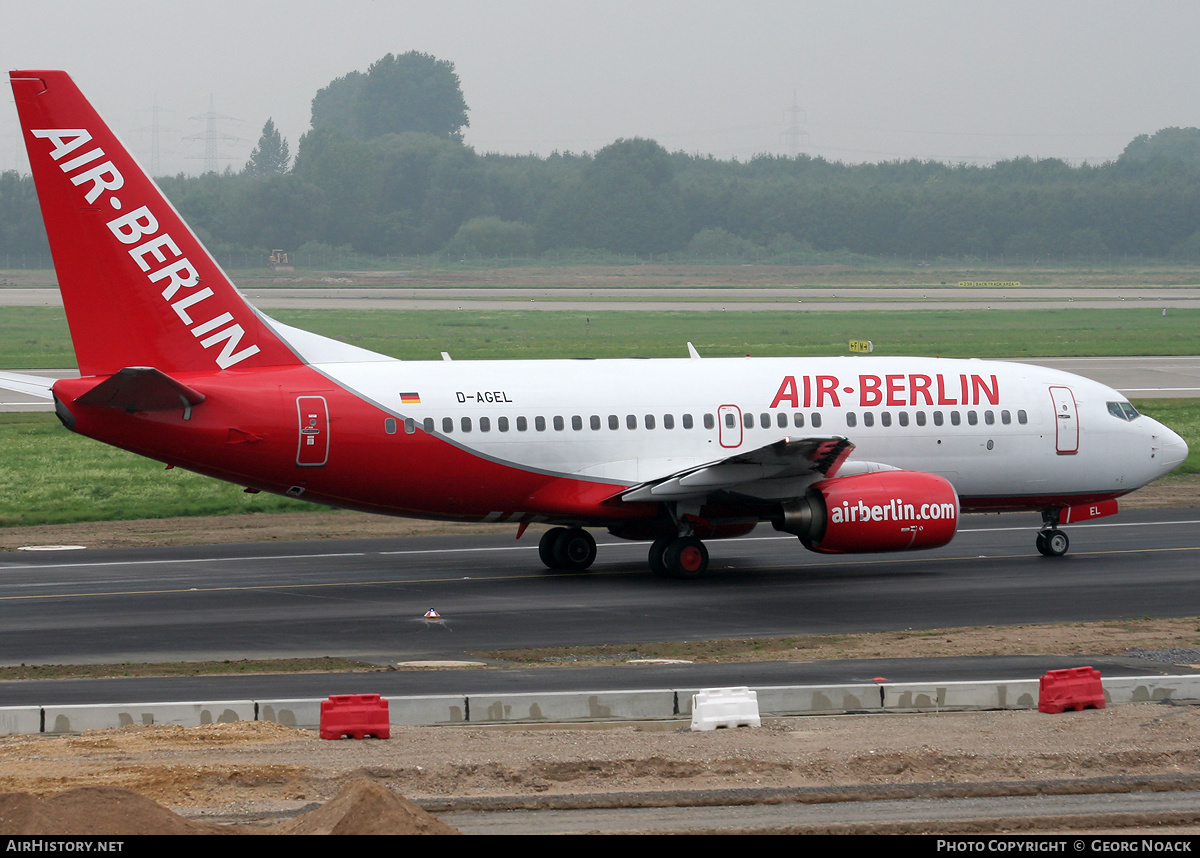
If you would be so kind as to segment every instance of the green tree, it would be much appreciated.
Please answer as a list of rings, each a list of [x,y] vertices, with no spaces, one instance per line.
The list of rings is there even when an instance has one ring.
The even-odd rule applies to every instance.
[[[1190,127],[1168,127],[1160,130],[1152,135],[1139,135],[1129,143],[1120,157],[1120,162],[1144,162],[1159,159],[1180,162],[1190,168],[1200,168],[1200,128]]]
[[[288,143],[280,134],[274,125],[273,120],[269,118],[265,124],[258,145],[252,152],[244,171],[249,175],[262,176],[281,174],[287,171],[290,158]]]
[[[390,133],[419,132],[461,142],[462,129],[469,125],[467,108],[453,63],[422,53],[413,51],[400,55],[388,54],[371,65],[366,73],[353,72],[335,80],[317,93],[312,106],[313,129],[332,128],[367,140]]]

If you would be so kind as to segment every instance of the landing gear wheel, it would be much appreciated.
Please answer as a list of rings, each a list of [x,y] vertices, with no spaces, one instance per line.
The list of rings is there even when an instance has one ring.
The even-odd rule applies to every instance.
[[[664,563],[664,554],[667,548],[677,537],[660,537],[653,542],[649,550],[649,556],[648,560],[651,571],[658,577],[672,577]]]
[[[596,543],[591,534],[581,528],[569,528],[562,531],[555,540],[553,547],[554,568],[569,571],[583,571],[589,568],[595,560],[597,553]]]
[[[1069,539],[1063,531],[1054,529],[1039,532],[1036,541],[1037,550],[1044,556],[1051,557],[1059,557],[1065,555],[1069,548]]]
[[[702,541],[694,537],[680,537],[670,542],[663,554],[663,564],[673,578],[693,579],[702,576],[707,568],[709,558],[707,550]]]
[[[544,532],[539,542],[539,557],[542,563],[549,569],[554,570],[559,568],[555,556],[555,546],[561,536],[567,532],[567,528],[557,527]]]

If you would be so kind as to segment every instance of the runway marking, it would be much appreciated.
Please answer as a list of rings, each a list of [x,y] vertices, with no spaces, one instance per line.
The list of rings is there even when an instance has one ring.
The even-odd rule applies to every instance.
[[[313,559],[311,558],[368,556],[371,552],[345,552],[343,553],[319,553],[309,554],[231,557],[179,558],[171,559],[115,561],[42,564],[0,564],[0,571],[35,569],[81,568],[98,568],[114,566],[168,565],[177,564],[219,562],[241,562],[262,560]]]
[[[536,544],[513,546],[497,546],[477,548],[453,548],[397,550],[373,552],[339,552],[278,555],[187,558],[42,564],[0,564],[0,571],[17,570],[83,568],[98,568],[120,566],[164,565],[198,563],[331,558],[337,557],[396,556],[460,553],[478,553],[512,551],[533,551],[538,548]],[[1200,524],[1200,519],[1190,520],[1142,522],[1120,522],[1064,525],[1072,529],[1188,525]],[[1037,532],[1037,525],[1008,527],[960,528],[957,533]],[[797,539],[791,535],[748,537],[729,540],[728,545],[754,541],[776,541]],[[650,541],[623,541],[600,543],[605,549],[649,546]]]
[[[165,595],[191,593],[241,592],[276,590],[280,591],[424,584],[451,584],[477,580],[490,582],[546,578],[546,572],[536,572],[478,578],[456,574],[443,578],[391,579],[306,583],[286,583],[208,587],[183,587],[141,590],[99,591],[94,592],[0,596],[0,602],[144,595]],[[864,562],[850,556],[843,556],[830,565],[842,566],[856,564],[860,566],[909,564],[913,563],[938,564],[968,560],[988,560],[995,561],[1021,559],[1038,560],[1032,554],[962,555],[948,557],[876,557]],[[1200,545],[1169,548],[1137,548],[1074,552],[1069,556],[1078,557],[1192,551],[1200,551]],[[571,573],[554,573],[553,578],[560,579],[572,577],[589,578],[633,574],[627,570],[613,570],[608,572],[590,571]],[[786,569],[799,573],[805,570],[793,564],[775,564],[754,567],[761,570]]]

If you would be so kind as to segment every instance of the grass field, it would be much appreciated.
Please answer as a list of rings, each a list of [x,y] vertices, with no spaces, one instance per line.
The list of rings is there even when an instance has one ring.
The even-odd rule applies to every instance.
[[[1173,310],[1165,317],[1153,307],[1119,310],[1053,309],[1030,311],[884,311],[806,312],[789,309],[766,312],[594,312],[494,311],[279,310],[273,313],[280,321],[401,359],[438,359],[442,350],[458,359],[581,357],[684,357],[688,340],[705,356],[813,356],[846,354],[849,339],[872,340],[877,354],[983,358],[1200,354],[1200,310]],[[63,368],[76,366],[63,312],[56,308],[9,307],[0,311],[0,369]]]

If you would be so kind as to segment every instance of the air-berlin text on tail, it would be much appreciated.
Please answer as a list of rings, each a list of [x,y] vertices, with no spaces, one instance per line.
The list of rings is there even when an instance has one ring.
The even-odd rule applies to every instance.
[[[956,374],[908,374],[860,375],[851,383],[845,383],[834,375],[785,376],[780,384],[770,407],[841,407],[844,395],[848,406],[857,392],[857,407],[901,407],[999,404],[999,387],[996,375]]]
[[[159,231],[158,220],[147,206],[143,205],[106,223],[109,229],[123,245],[136,245],[127,252],[156,288],[162,288],[161,295],[206,350],[222,343],[215,360],[220,369],[226,369],[259,352],[258,346],[251,344],[237,351],[245,331],[230,312],[198,305],[215,295],[208,286],[198,290],[200,275],[169,234]],[[84,198],[89,205],[95,204],[106,191],[109,205],[116,212],[123,208],[122,200],[112,193],[124,187],[125,179],[100,147],[96,147],[63,161],[93,139],[91,133],[85,129],[31,129],[30,133],[36,138],[47,140],[53,147],[48,153],[75,187],[86,186]],[[204,321],[194,320],[198,308],[217,313]]]

